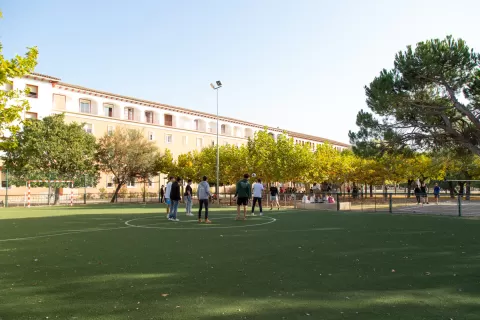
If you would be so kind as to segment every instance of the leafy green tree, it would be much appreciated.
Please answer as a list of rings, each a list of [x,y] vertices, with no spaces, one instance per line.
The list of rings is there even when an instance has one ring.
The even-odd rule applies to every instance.
[[[155,170],[158,172],[166,174],[173,174],[176,169],[175,161],[174,161],[172,152],[168,149],[165,149],[164,154],[155,158]]]
[[[354,150],[370,155],[380,150],[405,149],[410,147],[421,150],[434,149],[459,145],[475,154],[480,155],[480,76],[480,56],[468,47],[464,40],[449,37],[443,40],[436,39],[418,43],[414,49],[409,45],[405,51],[401,51],[395,56],[394,67],[391,71],[383,70],[366,89],[367,105],[373,113],[361,110],[357,116],[357,124],[361,129],[357,132],[348,133]]]
[[[311,150],[308,146],[298,144],[294,146],[292,154],[292,161],[290,165],[290,170],[289,174],[284,178],[289,179],[285,181],[304,182],[311,183],[315,181],[312,178],[311,171],[314,168],[313,163],[313,156]]]
[[[279,182],[283,182],[292,181],[297,178],[292,174],[292,166],[295,166],[294,159],[295,146],[294,142],[292,138],[287,137],[285,133],[283,133],[277,136],[276,147],[276,157],[271,159],[272,166],[274,166],[274,181]]]
[[[196,160],[196,166],[198,169],[198,177],[204,176],[208,176],[210,185],[216,185],[216,161],[217,151],[216,146],[210,146],[205,148],[200,151]],[[219,179],[221,179],[221,174],[219,174]],[[220,162],[221,167],[223,162]],[[220,156],[222,153],[220,149]]]
[[[14,177],[13,183],[17,185],[24,185],[26,180],[45,179],[74,180],[74,185],[83,186],[85,177],[95,186],[99,177],[98,168],[95,162],[95,154],[96,148],[94,136],[85,132],[82,125],[74,122],[66,124],[64,120],[64,114],[46,117],[41,120],[32,120],[29,126],[24,127],[23,131],[16,132],[15,138],[19,143],[9,145],[3,158],[5,167],[9,170]],[[59,187],[65,184],[55,184],[55,204],[59,202]],[[36,185],[45,185],[37,183]]]
[[[455,187],[457,183],[460,188],[459,193],[466,196],[466,200],[470,200],[471,190],[471,183],[469,180],[479,179],[480,175],[480,157],[462,148],[458,148],[445,150],[439,155],[439,160],[446,164],[446,171],[445,175],[447,187],[450,191],[450,194],[453,199],[454,195]]]
[[[405,162],[404,177],[408,184],[408,196],[410,196],[411,186],[418,180],[421,184],[433,180],[440,180],[444,178],[446,173],[446,164],[444,160],[439,157],[433,157],[429,154],[421,153],[423,154],[418,153],[411,157],[407,158]]]
[[[272,136],[268,132],[266,128],[263,130],[256,132],[254,138],[249,140],[247,145],[248,155],[248,161],[250,172],[255,172],[259,178],[260,178],[265,182],[272,182],[277,175],[276,172],[276,167],[274,164],[277,154],[276,142]]]
[[[13,144],[13,147],[16,143],[15,138],[17,133],[21,128],[22,123],[21,118],[22,112],[29,109],[28,101],[24,99],[25,95],[25,91],[16,89],[18,90],[0,90],[0,150],[5,150]],[[2,45],[0,42],[0,87],[12,84],[12,79],[26,75],[33,72],[37,63],[38,51],[36,47],[28,48],[27,53],[23,56],[18,55],[11,59],[6,59],[2,53]],[[0,18],[3,16],[0,10]]]
[[[344,182],[345,174],[347,170],[343,163],[344,158],[342,158],[341,153],[328,143],[326,143],[318,146],[313,155],[312,169],[310,170],[311,174],[310,182],[327,182],[331,183],[340,184]]]
[[[99,164],[100,169],[104,172],[110,173],[115,177],[116,189],[111,202],[115,201],[120,190],[129,180],[140,177],[144,179],[159,172],[158,164],[160,156],[158,149],[153,142],[147,140],[141,131],[120,127],[112,134],[106,134],[98,140],[96,158]]]

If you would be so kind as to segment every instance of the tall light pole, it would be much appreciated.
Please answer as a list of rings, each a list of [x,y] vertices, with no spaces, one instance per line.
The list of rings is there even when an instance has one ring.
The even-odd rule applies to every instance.
[[[217,201],[218,205],[220,203],[219,198],[219,118],[218,97],[218,90],[222,87],[222,83],[219,80],[215,82],[216,86],[212,83],[209,85],[216,91],[217,101],[217,109],[216,130],[216,141],[217,139],[216,148],[217,146],[216,151],[217,151],[216,156],[216,191]]]

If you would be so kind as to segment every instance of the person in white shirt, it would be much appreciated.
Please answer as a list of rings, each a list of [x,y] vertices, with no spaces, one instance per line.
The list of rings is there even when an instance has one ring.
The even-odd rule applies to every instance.
[[[252,210],[251,212],[253,216],[256,203],[257,201],[260,211],[260,215],[263,215],[262,202],[262,193],[264,189],[264,187],[262,183],[261,184],[261,179],[259,179],[258,178],[257,183],[253,184],[253,199]]]
[[[167,214],[167,218],[168,218],[170,206],[171,203],[170,196],[172,184],[174,180],[174,177],[170,176],[169,179],[169,181],[166,186],[165,195],[165,204],[167,205],[166,210]]]

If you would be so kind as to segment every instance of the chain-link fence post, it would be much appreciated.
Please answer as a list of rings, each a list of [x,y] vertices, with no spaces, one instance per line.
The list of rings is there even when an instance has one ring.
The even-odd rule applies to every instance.
[[[338,192],[336,195],[337,211],[340,211],[340,195]]]
[[[389,213],[393,213],[392,206],[393,208],[392,199],[392,195],[390,192],[389,197]]]
[[[460,193],[458,196],[458,216],[461,217],[462,215],[462,196]]]
[[[10,170],[6,169],[6,184],[5,188],[6,186],[5,193],[5,199],[4,206],[7,207],[8,207],[8,196],[9,180],[9,171]]]
[[[86,204],[87,198],[87,194],[86,189],[87,191],[86,187],[87,189],[86,180],[86,175],[84,175],[84,204]]]

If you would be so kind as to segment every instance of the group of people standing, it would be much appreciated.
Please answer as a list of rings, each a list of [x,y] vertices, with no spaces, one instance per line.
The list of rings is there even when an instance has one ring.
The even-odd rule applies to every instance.
[[[251,211],[253,216],[257,202],[260,211],[260,215],[263,215],[262,199],[264,188],[260,178],[251,186],[249,180],[249,174],[244,174],[243,179],[237,182],[236,187],[235,198],[237,206],[237,220],[245,220],[247,211],[248,204],[253,195],[253,201]],[[177,216],[178,212],[178,206],[181,199],[181,191],[180,184],[183,180],[179,177],[175,178],[171,175],[165,189],[162,187],[160,191],[161,202],[165,202],[167,206],[167,219],[170,221],[180,221]],[[208,181],[208,177],[204,176],[198,186],[197,191],[197,196],[199,201],[198,222],[212,223],[208,218],[209,199],[212,195]],[[193,216],[192,209],[192,203],[193,190],[191,186],[193,180],[189,179],[183,195],[185,200],[186,212],[186,216]],[[270,210],[273,210],[274,205],[280,210],[279,199],[279,191],[276,185],[272,184],[270,188]],[[205,208],[205,220],[202,222],[202,212]],[[241,217],[240,212],[243,205],[243,218]]]
[[[246,218],[247,208],[249,200],[251,199],[253,193],[253,199],[251,211],[251,214],[254,215],[256,204],[258,204],[260,215],[263,215],[263,211],[262,202],[264,187],[262,183],[261,179],[257,179],[257,182],[250,186],[249,180],[249,174],[245,174],[243,179],[237,182],[236,187],[236,192],[234,198],[236,199],[237,209],[237,220],[243,219],[244,221]],[[275,205],[279,211],[280,208],[279,201],[279,190],[274,182],[271,186],[269,191],[270,195],[270,210],[272,210]],[[241,218],[240,209],[243,205],[243,218]]]
[[[423,204],[429,204],[428,197],[428,192],[427,187],[425,183],[420,184],[422,185],[416,185],[414,191],[418,205]],[[440,195],[440,188],[437,183],[435,183],[434,190],[434,197],[436,201],[436,204],[438,204]]]
[[[180,184],[182,180],[180,177],[175,178],[171,175],[165,189],[161,188],[161,201],[166,203],[167,217],[168,221],[180,221],[177,216],[178,212],[178,206],[181,199],[181,191]],[[208,218],[208,201],[211,196],[210,189],[208,182],[208,178],[204,176],[198,186],[197,192],[197,196],[199,200],[199,209],[198,216],[199,222],[202,222],[202,211],[205,207],[205,223],[212,223]],[[193,200],[193,190],[191,186],[193,180],[189,179],[185,189],[184,196],[186,207],[186,216],[193,216],[192,210]]]

